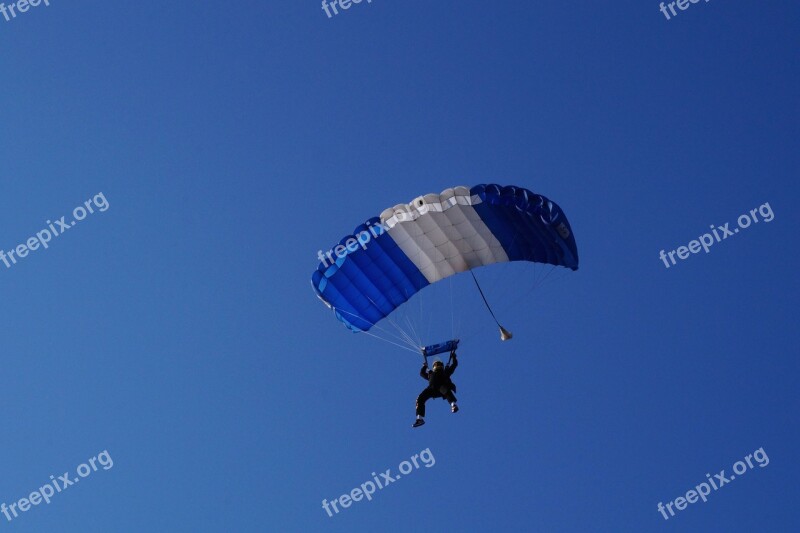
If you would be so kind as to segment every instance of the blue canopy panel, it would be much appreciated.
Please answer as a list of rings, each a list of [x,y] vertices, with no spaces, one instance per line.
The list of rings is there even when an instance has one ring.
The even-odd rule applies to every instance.
[[[312,284],[319,298],[334,311],[337,318],[353,331],[366,331],[427,285],[461,272],[499,262],[526,261],[556,265],[578,270],[578,256],[575,240],[567,218],[557,204],[524,188],[491,184],[448,189],[439,194],[429,194],[417,198],[409,204],[400,204],[359,226],[323,257],[312,277]]]

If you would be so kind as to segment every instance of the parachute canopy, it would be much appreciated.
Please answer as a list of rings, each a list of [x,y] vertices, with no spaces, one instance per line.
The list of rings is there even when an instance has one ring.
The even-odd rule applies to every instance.
[[[578,270],[578,255],[575,240],[566,216],[557,204],[522,187],[484,184],[469,188],[461,186],[447,189],[440,194],[429,194],[416,198],[409,204],[400,204],[361,224],[328,253],[319,253],[320,263],[311,280],[317,295],[346,327],[356,332],[368,330],[425,287],[456,274],[491,264],[514,261],[544,263]]]

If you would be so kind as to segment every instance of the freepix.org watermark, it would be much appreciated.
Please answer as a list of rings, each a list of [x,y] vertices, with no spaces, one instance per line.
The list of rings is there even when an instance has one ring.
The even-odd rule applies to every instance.
[[[348,10],[354,4],[360,4],[363,0],[322,0],[322,9],[329,19],[339,14],[339,9]],[[366,0],[366,3],[371,4],[372,0]]]
[[[734,480],[737,476],[741,476],[755,467],[753,460],[761,468],[766,467],[769,463],[769,459],[762,446],[761,448],[746,456],[743,461],[737,461],[733,466],[733,474],[726,476],[724,469],[712,477],[711,474],[706,474],[707,481],[702,482],[689,491],[683,496],[678,497],[674,500],[669,502],[664,506],[663,502],[658,502],[657,509],[662,515],[665,520],[676,515],[673,507],[679,511],[686,509],[689,504],[695,503],[700,500],[705,503],[712,490],[716,491]],[[670,516],[666,515],[669,510]]]
[[[330,264],[337,263],[333,256],[334,254],[338,259],[342,259],[349,253],[355,252],[360,247],[366,251],[367,244],[373,237],[377,237],[390,229],[380,222],[373,225],[368,222],[368,230],[363,230],[357,235],[346,240],[344,244],[340,244],[323,254],[322,250],[319,250],[317,256],[326,268]]]
[[[18,260],[25,258],[31,252],[41,248],[47,249],[52,239],[61,235],[94,212],[96,207],[99,212],[107,211],[110,205],[101,191],[91,199],[74,208],[72,214],[74,220],[68,221],[64,215],[54,222],[47,220],[48,227],[38,232],[24,243],[19,245],[7,252],[0,248],[0,260],[7,269],[17,264]]]
[[[18,14],[24,14],[32,7],[38,7],[43,4],[48,8],[50,5],[50,0],[18,0],[15,2],[11,2],[7,5],[4,3],[0,3],[0,13],[4,17],[6,22],[10,22],[11,20],[16,18]]]
[[[28,511],[34,506],[40,505],[43,501],[49,505],[53,497],[69,488],[98,470],[98,464],[104,471],[112,468],[114,464],[112,459],[107,450],[104,451],[76,468],[77,477],[71,477],[69,471],[58,477],[50,474],[50,481],[31,493],[28,497],[22,498],[8,505],[4,502],[0,506],[0,511],[9,522],[18,517],[20,513],[24,513]]]
[[[327,513],[329,517],[340,512],[338,505],[343,509],[348,508],[354,502],[358,502],[365,498],[370,502],[377,489],[381,490],[390,484],[400,479],[403,475],[407,475],[420,467],[420,460],[427,469],[435,465],[435,459],[429,448],[427,448],[418,454],[413,455],[409,461],[404,461],[399,464],[398,469],[400,473],[392,476],[389,468],[379,476],[374,472],[370,473],[373,477],[374,483],[372,480],[362,483],[359,488],[355,488],[349,493],[342,494],[340,497],[329,502],[325,498],[322,502],[322,507]]]
[[[671,20],[670,11],[673,18],[678,14],[674,8],[677,6],[679,10],[684,11],[688,9],[691,4],[695,4],[701,1],[699,0],[675,0],[677,1],[667,2],[665,6],[665,2],[661,2],[659,7],[661,12],[662,12],[667,20]],[[704,0],[704,2],[708,2],[710,0]]]
[[[398,205],[391,209],[393,215],[377,222],[367,221],[364,229],[358,233],[323,254],[322,250],[318,250],[317,257],[326,268],[332,264],[338,263],[336,259],[342,259],[350,253],[356,252],[360,246],[364,251],[370,241],[389,231],[393,226],[400,222],[411,221],[432,209],[430,205],[422,203],[416,208],[409,204]],[[441,206],[433,208],[434,211],[441,211]]]
[[[711,246],[737,234],[742,229],[746,229],[752,224],[760,222],[757,214],[760,215],[764,222],[769,223],[774,219],[774,214],[768,202],[758,207],[749,211],[749,214],[744,214],[738,217],[737,221],[738,227],[730,229],[730,223],[726,223],[721,226],[710,225],[712,232],[703,234],[696,240],[692,240],[685,246],[678,247],[677,250],[672,250],[667,253],[662,249],[659,254],[660,259],[662,260],[666,268],[676,264],[675,256],[677,255],[678,259],[683,260],[687,259],[690,255],[699,253],[701,249],[706,253],[709,253]]]

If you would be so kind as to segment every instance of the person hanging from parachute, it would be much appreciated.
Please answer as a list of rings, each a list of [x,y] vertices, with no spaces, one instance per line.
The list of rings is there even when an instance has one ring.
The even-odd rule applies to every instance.
[[[459,408],[454,393],[457,389],[451,378],[458,365],[457,355],[455,349],[459,340],[454,340],[444,344],[423,348],[424,362],[419,375],[428,382],[428,386],[418,395],[416,402],[416,419],[412,427],[419,427],[425,423],[424,417],[426,412],[425,405],[430,398],[443,398],[450,404],[452,413],[458,412]],[[433,370],[428,370],[427,358],[430,354],[428,350],[440,353],[442,348],[450,348],[450,358],[446,366],[438,358],[433,365]]]
[[[317,297],[348,330],[380,338],[402,349],[415,353],[421,350],[426,362],[420,374],[429,384],[417,399],[415,428],[424,424],[425,404],[429,398],[443,398],[450,402],[452,412],[458,412],[451,377],[457,365],[456,357],[457,339],[439,344],[422,347],[429,340],[419,335],[424,325],[422,298],[430,293],[435,304],[444,301],[434,296],[442,281],[450,278],[450,299],[452,308],[453,285],[459,275],[469,272],[487,309],[499,330],[501,342],[511,339],[513,335],[501,325],[474,273],[480,268],[497,269],[503,264],[515,262],[544,265],[576,271],[579,264],[577,244],[571,226],[559,205],[544,196],[515,185],[480,184],[470,187],[459,186],[416,197],[410,202],[390,207],[357,226],[326,254],[318,252],[320,262],[310,279]],[[452,365],[434,364],[433,370],[427,369],[427,357],[450,352]],[[519,292],[528,281],[511,275],[502,284]],[[444,328],[434,324],[429,333],[442,335]],[[457,335],[451,318],[451,336]],[[413,313],[419,303],[419,313]]]

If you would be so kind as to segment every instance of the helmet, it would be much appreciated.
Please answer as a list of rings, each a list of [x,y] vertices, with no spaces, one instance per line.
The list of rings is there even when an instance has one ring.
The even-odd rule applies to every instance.
[[[438,368],[443,368],[443,362],[440,360],[435,360],[433,364],[433,369],[436,370],[438,366]]]

